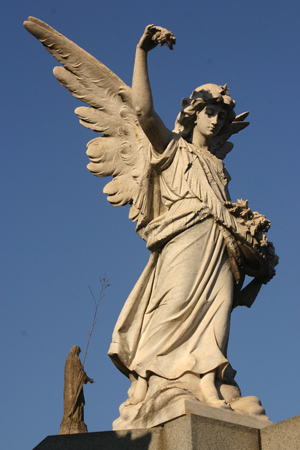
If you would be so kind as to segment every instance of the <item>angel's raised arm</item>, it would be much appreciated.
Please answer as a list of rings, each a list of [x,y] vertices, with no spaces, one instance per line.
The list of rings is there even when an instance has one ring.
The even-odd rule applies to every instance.
[[[139,122],[144,132],[157,152],[162,153],[166,148],[172,137],[172,132],[166,127],[161,119],[157,114],[154,109],[147,64],[147,53],[159,44],[163,45],[165,42],[172,50],[172,44],[176,42],[172,33],[160,27],[156,27],[152,25],[148,25],[137,46],[135,60],[132,85],[132,94],[133,102]]]

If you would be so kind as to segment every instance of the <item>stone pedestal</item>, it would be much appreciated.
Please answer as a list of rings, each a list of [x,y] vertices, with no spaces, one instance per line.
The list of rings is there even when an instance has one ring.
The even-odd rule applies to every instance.
[[[49,436],[33,450],[165,450],[300,450],[300,415],[279,423],[262,429],[250,427],[192,414],[187,414],[155,428],[147,429],[102,432],[72,435]]]
[[[158,411],[153,408],[153,410],[146,409],[143,416],[139,411],[139,417],[132,420],[127,416],[124,423],[120,418],[113,422],[113,431],[123,430],[142,429],[151,429],[154,427],[160,426],[182,416],[188,415],[192,415],[214,419],[247,427],[261,429],[273,424],[265,414],[247,414],[242,411],[236,411],[217,408],[213,407],[192,399],[179,398],[175,398]],[[264,410],[257,402],[251,403],[252,397],[245,397],[241,403],[245,405],[249,405],[258,408],[264,412]],[[130,422],[135,425],[129,427]],[[248,398],[251,401],[247,402]],[[257,401],[259,400],[255,397]]]
[[[261,446],[262,450],[300,450],[300,415],[299,415],[283,421],[261,430]]]

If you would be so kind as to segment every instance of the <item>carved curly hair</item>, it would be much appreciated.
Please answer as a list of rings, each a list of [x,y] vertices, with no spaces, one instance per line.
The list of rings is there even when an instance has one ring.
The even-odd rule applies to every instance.
[[[196,118],[196,113],[200,111],[209,104],[214,103],[223,103],[227,111],[227,116],[224,124],[218,135],[222,134],[226,128],[234,119],[236,115],[234,111],[235,101],[229,96],[227,85],[221,86],[214,84],[205,84],[195,89],[189,98],[183,98],[181,103],[182,109],[176,118],[174,131],[180,134],[183,138],[189,142],[191,142],[193,129],[194,129]]]

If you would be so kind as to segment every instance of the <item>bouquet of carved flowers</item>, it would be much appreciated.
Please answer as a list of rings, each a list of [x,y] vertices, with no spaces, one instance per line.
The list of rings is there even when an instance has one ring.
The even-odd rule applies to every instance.
[[[253,250],[255,250],[255,254],[247,249],[239,242],[239,245],[245,259],[245,263],[249,270],[260,272],[260,276],[265,284],[267,282],[275,275],[275,267],[278,263],[279,259],[275,252],[274,246],[268,239],[266,233],[269,229],[271,224],[269,220],[264,215],[257,212],[252,212],[248,205],[248,200],[237,199],[236,203],[229,202],[225,202],[224,205],[237,220],[239,223],[247,228],[247,232],[253,237]]]

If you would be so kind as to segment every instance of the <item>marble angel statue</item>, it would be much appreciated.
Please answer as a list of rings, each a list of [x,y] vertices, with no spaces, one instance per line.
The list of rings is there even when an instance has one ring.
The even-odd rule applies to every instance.
[[[266,235],[270,222],[262,215],[249,209],[247,201],[231,202],[228,190],[229,175],[222,161],[233,146],[227,139],[248,125],[246,113],[236,116],[234,110],[235,104],[226,85],[205,84],[195,89],[189,98],[184,98],[173,132],[167,128],[154,109],[147,67],[147,54],[159,44],[167,44],[171,50],[175,40],[172,32],[149,24],[137,46],[131,89],[105,66],[83,50],[40,20],[31,17],[23,24],[64,67],[55,67],[54,74],[58,80],[72,95],[90,106],[75,109],[81,124],[101,134],[87,144],[87,154],[90,158],[89,169],[96,176],[113,178],[104,188],[104,192],[113,206],[130,205],[129,218],[136,222],[136,231],[145,241],[151,253],[149,262],[126,302],[114,330],[109,355],[118,369],[130,379],[129,397],[120,408],[120,418],[114,422],[114,429],[145,427],[156,425],[155,413],[181,398],[229,411],[240,411],[266,418],[257,397],[242,397],[234,378],[235,373],[227,358],[227,348],[231,310],[238,305],[251,306],[261,286],[273,277],[278,259]],[[254,278],[244,289],[245,274]]]

